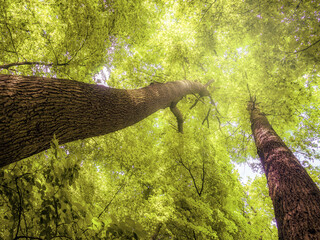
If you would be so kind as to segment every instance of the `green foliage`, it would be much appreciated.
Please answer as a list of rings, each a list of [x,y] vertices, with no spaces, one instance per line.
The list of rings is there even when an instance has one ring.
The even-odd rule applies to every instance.
[[[242,187],[228,160],[226,150],[220,147],[214,138],[210,137],[206,128],[202,131],[192,130],[182,136],[169,126],[158,127],[156,132],[149,132],[153,124],[152,119],[147,119],[144,123],[107,136],[69,144],[63,147],[53,144],[50,150],[20,162],[1,171],[1,189],[3,210],[7,213],[2,215],[3,229],[3,236],[24,236],[28,233],[35,237],[49,239],[60,236],[96,239],[107,238],[116,239],[140,239],[150,238],[157,226],[162,225],[158,238],[172,238],[188,239],[190,234],[202,239],[234,239],[247,238],[252,230],[248,224],[244,209]],[[172,145],[173,136],[179,141]],[[201,141],[200,146],[195,143]]]
[[[247,197],[245,201],[247,206],[246,211],[247,211],[249,224],[256,226],[255,230],[252,234],[250,239],[255,239],[259,238],[266,239],[278,239],[278,237],[276,229],[276,225],[274,217],[272,202],[269,196],[269,192],[267,188],[267,182],[265,176],[260,176],[262,177],[257,177],[253,180],[251,180],[246,184],[245,189]]]
[[[177,134],[175,117],[167,110],[161,110],[136,125],[115,133],[59,146],[58,139],[53,139],[51,149],[0,170],[0,239],[14,239],[31,237],[41,239],[164,239],[277,239],[272,207],[264,177],[259,177],[241,186],[234,162],[244,162],[256,157],[246,106],[251,94],[256,96],[260,105],[275,129],[301,160],[315,182],[319,184],[319,167],[315,165],[319,159],[319,113],[320,109],[319,78],[319,14],[316,1],[269,2],[243,1],[148,1],[79,0],[75,1],[36,1],[0,0],[0,65],[23,62],[38,62],[31,65],[27,64],[0,68],[0,73],[49,76],[92,82],[99,77],[99,71],[103,69],[111,75],[102,79],[110,86],[120,88],[138,88],[154,82],[163,82],[186,79],[207,83],[211,79],[215,80],[210,89],[214,101],[203,99],[190,109],[196,100],[193,95],[180,100],[179,107],[185,118],[185,135]]]

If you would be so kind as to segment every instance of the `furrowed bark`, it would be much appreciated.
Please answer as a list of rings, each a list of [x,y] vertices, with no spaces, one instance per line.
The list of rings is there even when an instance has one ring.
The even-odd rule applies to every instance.
[[[40,152],[50,147],[50,143],[54,134],[61,144],[90,137],[102,135],[122,129],[138,122],[160,109],[170,107],[172,103],[176,103],[184,96],[188,94],[198,94],[202,96],[209,95],[206,86],[196,82],[184,81],[179,81],[162,84],[154,84],[140,89],[128,90],[116,89],[64,79],[7,75],[0,75],[0,167],[7,165]]]
[[[252,131],[254,136],[258,154],[260,157],[267,179],[269,190],[269,194],[273,203],[278,230],[279,239],[287,240],[296,239],[320,239],[320,193],[319,189],[297,159],[273,129],[264,114],[256,108],[251,109],[251,123]]]

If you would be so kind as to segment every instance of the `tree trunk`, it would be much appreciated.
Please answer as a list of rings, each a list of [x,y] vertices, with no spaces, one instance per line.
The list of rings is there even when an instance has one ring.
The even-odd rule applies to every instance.
[[[258,154],[260,157],[267,179],[269,190],[269,194],[273,203],[278,230],[279,239],[287,240],[306,239],[320,239],[320,193],[319,189],[297,159],[280,138],[273,129],[264,114],[259,111],[260,110],[252,106],[251,111],[251,123],[252,131],[254,136]]]
[[[203,96],[208,94],[206,86],[196,82],[184,81],[171,82],[163,84],[152,84],[144,88],[133,90],[125,90],[110,88],[99,85],[88,84],[71,80],[37,77],[22,76],[0,75],[0,167],[4,166],[40,152],[50,147],[50,143],[54,134],[61,144],[76,140],[110,133],[134,124],[160,109],[173,106],[185,95],[198,93]]]

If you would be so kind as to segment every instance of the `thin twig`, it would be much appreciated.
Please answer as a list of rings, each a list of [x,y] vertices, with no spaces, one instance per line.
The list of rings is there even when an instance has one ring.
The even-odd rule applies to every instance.
[[[202,16],[197,26],[197,29],[200,25],[200,24],[205,16],[216,1],[216,0],[206,9],[206,10]]]
[[[189,109],[190,111],[193,107],[197,106],[196,105],[199,101],[203,103],[204,105],[204,101],[199,97],[195,94],[192,94],[197,98],[195,102]]]
[[[199,98],[197,98],[193,105],[188,109],[190,110],[194,107],[195,107],[199,100]]]
[[[121,185],[117,191],[113,196],[106,206],[105,207],[98,216],[98,218],[100,218],[102,214],[106,211],[111,204],[115,198],[126,184],[125,180]]]
[[[293,54],[298,53],[306,50],[310,48],[320,42],[320,39],[318,40],[312,44],[305,48],[294,52],[291,53]]]
[[[29,65],[41,65],[49,67],[52,66],[64,66],[68,64],[68,61],[67,63],[57,64],[50,63],[34,62],[30,62],[26,61],[24,62],[20,62],[12,63],[1,65],[0,64],[0,68],[6,69],[10,69],[9,68],[14,66]]]
[[[203,121],[202,124],[203,125],[205,121],[207,121],[208,129],[209,127],[209,119],[208,118],[211,111],[211,108],[209,108],[209,109],[206,116]]]
[[[19,231],[21,226],[20,227],[21,222],[22,208],[22,195],[20,191],[20,189],[18,185],[18,178],[19,177],[15,178],[15,181],[18,194],[19,198],[18,211],[18,221],[16,233],[15,238],[19,237],[18,236]]]
[[[73,56],[73,57],[70,58],[67,62],[68,65],[77,55],[83,47],[85,44],[88,38],[89,32],[87,28],[87,32],[85,38],[82,42],[80,46]]]
[[[205,163],[203,158],[202,171],[202,182],[200,191],[200,195],[199,195],[200,197],[202,193],[204,188],[205,174]]]
[[[212,97],[210,95],[209,98],[210,96],[210,101],[213,106],[214,106],[217,113],[222,117],[223,117],[219,111]]]
[[[8,29],[10,37],[11,42],[16,54],[18,59],[19,59],[19,57],[16,47],[14,43],[12,34],[10,28],[8,26],[7,22],[5,22],[6,28]]]
[[[201,190],[200,192],[196,183],[196,181],[191,171],[191,168],[189,168],[184,164],[181,156],[178,151],[177,151],[180,161],[179,161],[184,168],[188,171],[190,176],[191,176],[193,182],[197,193],[200,197],[201,195]]]

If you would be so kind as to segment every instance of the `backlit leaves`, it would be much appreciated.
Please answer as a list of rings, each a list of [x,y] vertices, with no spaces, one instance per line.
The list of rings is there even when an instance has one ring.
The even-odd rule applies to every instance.
[[[184,239],[277,239],[272,210],[264,178],[258,177],[242,186],[233,162],[253,162],[256,155],[246,108],[250,95],[255,95],[259,104],[278,133],[301,160],[315,181],[319,183],[319,170],[314,161],[319,159],[319,68],[319,9],[316,1],[269,2],[247,1],[126,1],[98,0],[56,1],[1,1],[0,6],[0,65],[23,62],[38,62],[0,69],[1,74],[44,75],[93,82],[92,77],[105,67],[104,81],[108,86],[120,88],[139,88],[154,82],[164,82],[185,79],[206,83],[214,78],[210,91],[213,101],[202,99],[191,109],[197,98],[189,95],[177,104],[184,116],[185,132],[182,136],[176,130],[176,121],[169,109],[161,110],[134,126],[108,135],[59,146],[58,139],[53,139],[52,149],[1,169],[0,174],[0,238],[11,238],[26,236],[43,239],[61,238],[92,239],[165,239],[169,238]]]

